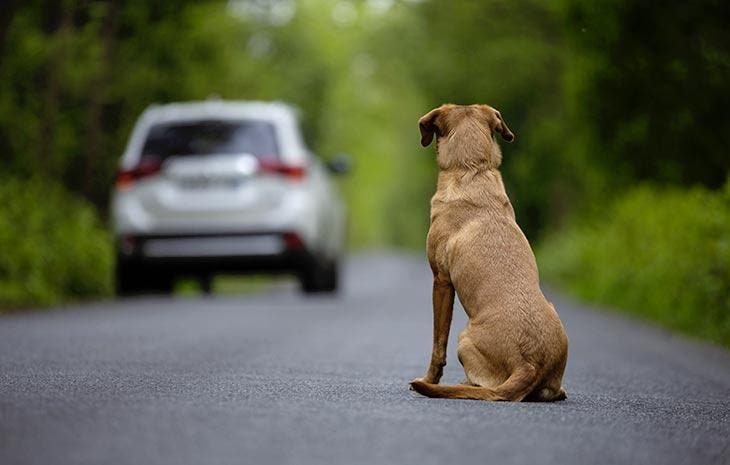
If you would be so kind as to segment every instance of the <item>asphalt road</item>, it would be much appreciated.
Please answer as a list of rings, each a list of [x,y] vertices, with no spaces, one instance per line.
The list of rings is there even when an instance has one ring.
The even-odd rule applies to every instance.
[[[148,298],[80,305],[52,311],[0,317],[0,464],[457,464],[480,463],[519,464],[696,464],[730,463],[730,354],[722,350],[686,340],[615,315],[586,308],[551,294],[568,331],[572,345],[565,380],[569,400],[553,404],[488,402],[426,399],[407,389],[409,380],[424,373],[430,353],[430,277],[424,259],[396,253],[353,257],[347,266],[344,290],[338,298],[302,298],[292,285],[280,285],[249,296]],[[456,383],[463,375],[452,347],[444,381]],[[463,311],[457,308],[452,335],[464,325]]]

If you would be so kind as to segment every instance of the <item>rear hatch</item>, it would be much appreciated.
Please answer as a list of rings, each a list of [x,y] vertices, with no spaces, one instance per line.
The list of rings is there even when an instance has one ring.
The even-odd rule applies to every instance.
[[[292,180],[300,179],[304,174],[303,167],[282,165],[275,125],[264,120],[205,120],[167,123],[152,126],[145,141],[138,166],[125,173],[134,187],[134,194],[143,210],[161,224],[173,225],[178,222],[187,229],[198,224],[208,224],[212,221],[239,223],[243,220],[255,221],[265,214],[277,208],[288,190],[292,188]],[[125,172],[118,179],[118,187],[123,188]]]

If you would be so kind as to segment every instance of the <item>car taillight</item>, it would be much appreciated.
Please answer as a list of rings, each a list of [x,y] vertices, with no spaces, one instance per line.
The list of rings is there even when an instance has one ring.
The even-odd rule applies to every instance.
[[[259,167],[262,172],[276,174],[292,179],[301,179],[305,177],[306,171],[303,166],[285,164],[278,161],[262,159],[259,162]]]
[[[137,245],[137,241],[134,236],[126,235],[119,238],[119,250],[123,255],[128,256],[133,254]]]
[[[304,244],[300,236],[296,233],[288,232],[283,234],[284,243],[287,250],[299,250],[304,248]]]
[[[161,162],[156,159],[151,160],[142,160],[138,166],[134,168],[126,170],[122,170],[117,173],[116,180],[116,186],[118,190],[127,190],[139,179],[153,175],[159,172],[161,168]]]

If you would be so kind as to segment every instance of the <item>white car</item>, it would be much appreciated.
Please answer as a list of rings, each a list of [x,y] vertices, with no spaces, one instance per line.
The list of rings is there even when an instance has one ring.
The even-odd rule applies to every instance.
[[[111,217],[117,248],[116,289],[119,296],[144,292],[171,292],[177,276],[200,277],[204,290],[209,292],[211,277],[218,272],[283,272],[297,275],[305,292],[331,292],[337,289],[338,263],[344,249],[346,214],[344,205],[328,173],[347,172],[347,159],[342,157],[328,164],[322,162],[307,149],[301,135],[296,111],[286,104],[275,102],[210,101],[149,106],[137,121],[121,160],[111,203]]]

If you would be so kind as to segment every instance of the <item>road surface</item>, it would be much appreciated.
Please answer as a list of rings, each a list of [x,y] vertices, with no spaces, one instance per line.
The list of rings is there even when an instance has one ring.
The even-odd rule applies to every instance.
[[[348,262],[343,292],[337,298],[300,296],[293,285],[282,284],[249,296],[146,298],[78,305],[52,311],[0,317],[0,464],[562,464],[730,464],[730,356],[723,350],[687,340],[615,315],[586,308],[556,295],[551,295],[567,328],[572,346],[564,382],[570,398],[560,403],[505,403],[428,399],[408,390],[408,381],[423,374],[429,357],[431,329],[430,276],[423,258],[397,253],[355,256]],[[444,382],[456,382],[463,376],[452,345]],[[464,326],[463,310],[456,308],[453,335]]]

